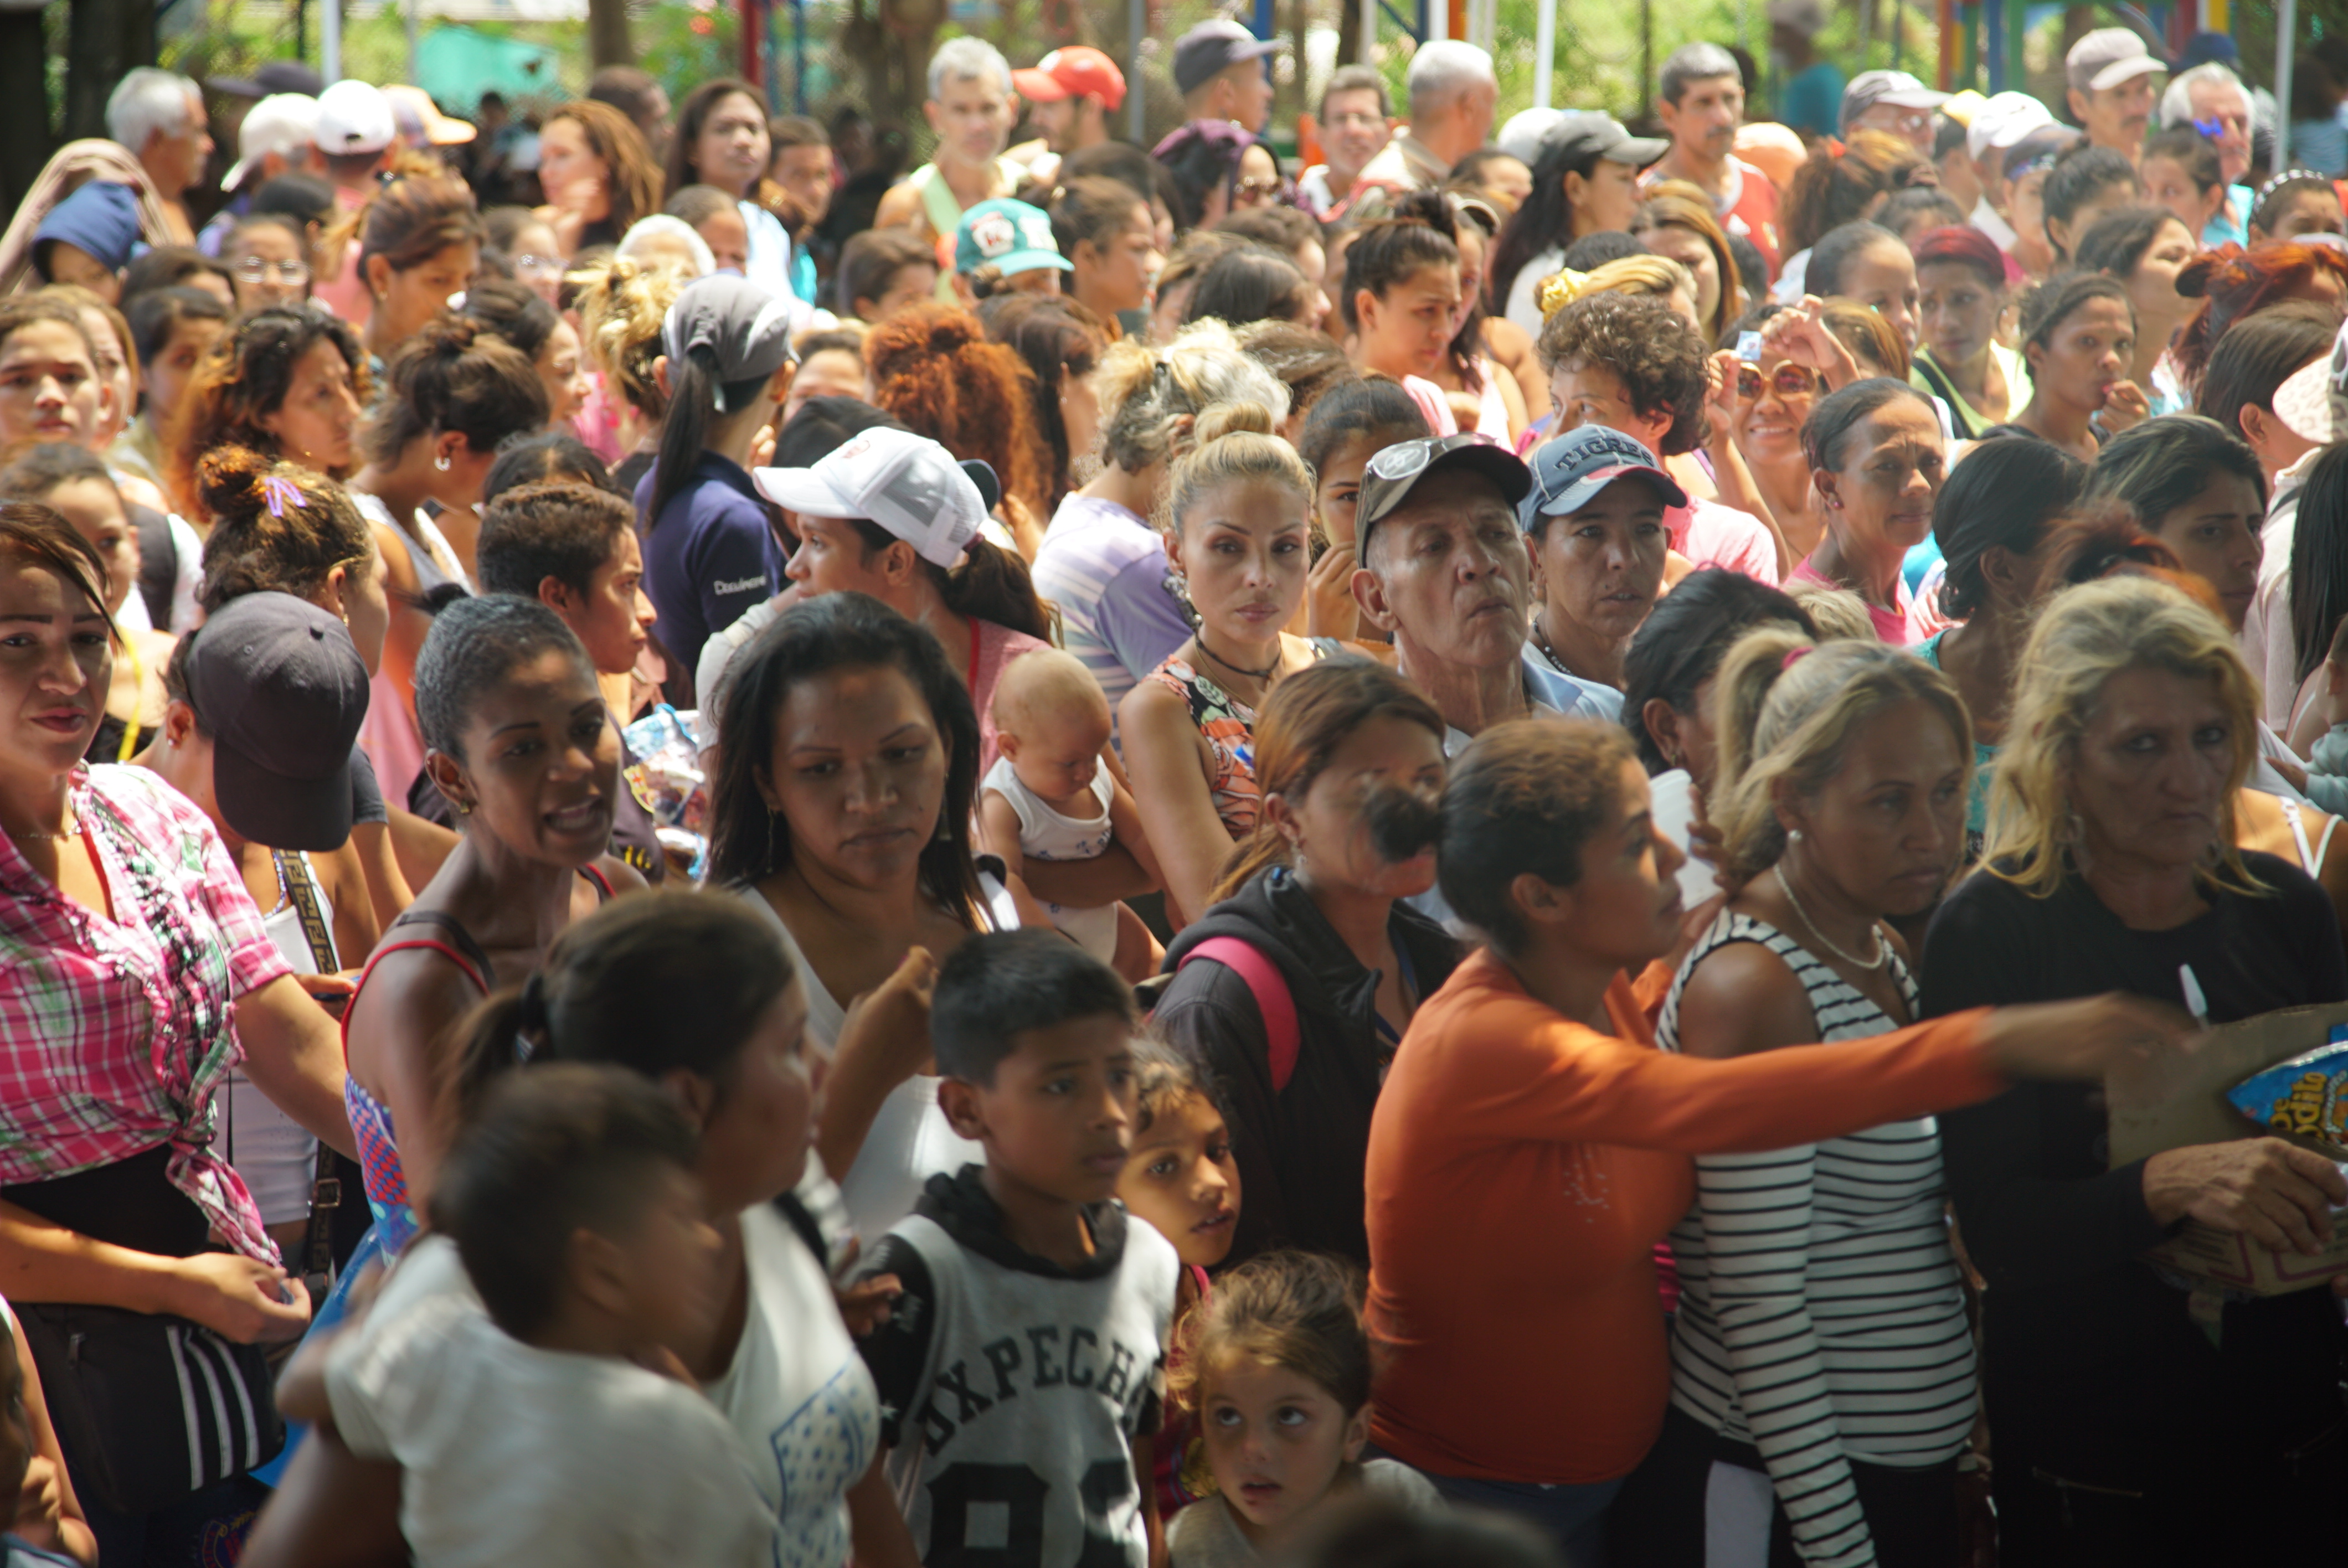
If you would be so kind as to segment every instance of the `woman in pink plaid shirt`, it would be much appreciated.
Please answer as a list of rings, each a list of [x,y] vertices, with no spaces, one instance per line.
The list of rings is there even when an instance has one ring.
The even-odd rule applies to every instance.
[[[187,1318],[240,1344],[295,1337],[309,1319],[307,1296],[287,1275],[242,1183],[214,1150],[215,1099],[236,1065],[307,1129],[345,1152],[354,1146],[340,1099],[343,1075],[333,1022],[291,975],[214,831],[197,807],[143,770],[79,762],[102,716],[117,636],[104,610],[102,559],[57,514],[40,505],[0,504],[0,1279],[17,1304],[77,1304]],[[106,1561],[134,1562],[179,1540],[198,1541],[246,1504],[241,1477],[145,1515],[110,1512],[79,1487]]]

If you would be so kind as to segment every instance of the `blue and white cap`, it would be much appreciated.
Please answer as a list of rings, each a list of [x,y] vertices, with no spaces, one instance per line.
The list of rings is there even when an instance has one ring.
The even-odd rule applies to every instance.
[[[1654,455],[1632,437],[1601,425],[1583,425],[1541,446],[1532,456],[1533,485],[1519,506],[1519,525],[1529,533],[1538,528],[1541,518],[1570,515],[1581,508],[1615,480],[1635,474],[1652,478],[1668,506],[1686,506],[1687,494],[1661,466]]]

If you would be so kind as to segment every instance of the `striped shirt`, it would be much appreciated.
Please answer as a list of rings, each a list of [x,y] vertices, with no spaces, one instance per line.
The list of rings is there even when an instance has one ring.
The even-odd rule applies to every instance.
[[[1169,569],[1162,538],[1142,518],[1120,505],[1072,492],[1056,511],[1033,566],[1035,592],[1059,610],[1063,647],[1083,662],[1105,692],[1114,718],[1124,695],[1183,645],[1192,631],[1184,610],[1166,586]]]
[[[1760,1451],[1805,1562],[1847,1568],[1877,1561],[1851,1478],[1849,1460],[1903,1469],[1944,1463],[1963,1450],[1976,1417],[1975,1357],[1942,1210],[1944,1186],[1936,1120],[1928,1116],[1776,1152],[1697,1157],[1697,1208],[1671,1234],[1684,1292],[1673,1342],[1673,1399],[1684,1411]],[[1897,1028],[1878,1005],[1773,926],[1725,910],[1690,953],[1664,1004],[1656,1036],[1663,1050],[1679,1050],[1678,1008],[1689,974],[1711,953],[1733,942],[1756,942],[1779,957],[1807,989],[1820,1041],[1868,1039]],[[1918,993],[1897,953],[1888,961],[1912,1015]]]

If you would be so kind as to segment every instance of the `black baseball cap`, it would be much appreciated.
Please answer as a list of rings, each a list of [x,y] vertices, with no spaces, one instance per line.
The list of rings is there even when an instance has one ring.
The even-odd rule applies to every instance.
[[[221,816],[240,835],[269,847],[324,852],[348,840],[353,818],[352,752],[369,703],[369,677],[345,625],[329,611],[288,593],[262,592],[233,599],[192,632],[186,668],[189,702],[214,745],[213,786]]]
[[[1227,18],[1215,18],[1198,25],[1183,35],[1174,46],[1173,75],[1179,92],[1187,95],[1229,67],[1242,61],[1260,58],[1273,53],[1280,47],[1276,40],[1259,39],[1240,23]]]
[[[208,79],[206,85],[213,90],[228,96],[258,98],[279,94],[301,94],[314,97],[323,93],[325,84],[321,73],[297,60],[278,58],[262,65],[250,78],[223,77]]]
[[[1684,507],[1689,500],[1683,487],[1663,469],[1656,456],[1634,438],[1602,425],[1582,425],[1542,445],[1533,455],[1531,487],[1519,504],[1519,525],[1530,534],[1544,518],[1566,516],[1578,511],[1617,479],[1636,475],[1653,480],[1667,506]]]
[[[1464,433],[1446,436],[1416,438],[1387,446],[1374,456],[1366,466],[1358,495],[1355,525],[1357,559],[1366,562],[1368,539],[1373,526],[1400,507],[1418,483],[1437,473],[1465,469],[1492,480],[1513,507],[1530,491],[1534,480],[1527,466],[1511,452],[1478,434]]]

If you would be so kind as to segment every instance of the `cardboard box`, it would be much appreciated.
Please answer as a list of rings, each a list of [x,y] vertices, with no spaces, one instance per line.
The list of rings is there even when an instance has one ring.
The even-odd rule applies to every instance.
[[[2348,1022],[2348,1003],[2278,1011],[2211,1030],[2192,1053],[2113,1072],[2106,1080],[2109,1162],[2114,1168],[2166,1150],[2271,1135],[2226,1099],[2225,1091],[2264,1068],[2325,1044],[2333,1026]],[[2267,1296],[2314,1287],[2348,1270],[2348,1210],[2335,1211],[2333,1235],[2320,1255],[2274,1253],[2244,1236],[2189,1219],[2170,1241],[2142,1255],[2151,1263],[2227,1288]],[[2312,1142],[2291,1139],[2318,1153],[2333,1157]]]

